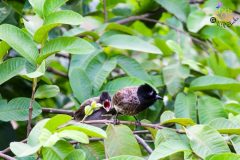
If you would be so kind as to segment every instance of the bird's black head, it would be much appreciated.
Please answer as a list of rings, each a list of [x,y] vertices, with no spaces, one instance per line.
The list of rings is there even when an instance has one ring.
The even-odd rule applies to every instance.
[[[161,99],[162,99],[150,85],[146,84],[139,86],[138,91],[137,89],[137,94],[139,98],[141,103],[148,106],[152,105],[156,100]]]
[[[102,92],[100,96],[100,102],[103,106],[104,109],[108,112],[111,108],[111,98],[108,92]]]

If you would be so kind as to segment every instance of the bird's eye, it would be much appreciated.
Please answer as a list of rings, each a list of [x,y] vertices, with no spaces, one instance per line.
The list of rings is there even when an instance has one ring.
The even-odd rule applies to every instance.
[[[148,94],[151,96],[152,96],[154,92],[152,91]]]

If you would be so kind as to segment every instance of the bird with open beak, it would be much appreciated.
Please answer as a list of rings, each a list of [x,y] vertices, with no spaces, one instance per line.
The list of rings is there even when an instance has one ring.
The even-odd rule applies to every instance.
[[[105,119],[107,118],[103,116],[108,113],[112,107],[111,106],[111,98],[108,92],[102,92],[100,96],[98,97],[94,97],[86,100],[82,103],[80,107],[74,114],[74,119],[78,121],[82,120],[85,116],[85,107],[92,104],[92,102],[100,103],[103,106],[98,109],[94,111],[93,112],[93,113],[85,118],[85,120],[94,120]]]
[[[140,112],[141,112],[146,109],[152,105],[158,100],[162,100],[162,99],[151,86],[147,84],[143,84],[143,85],[132,87],[127,87],[120,90],[116,93],[115,94],[112,99],[112,104],[117,113],[115,119],[115,123],[117,123],[117,117],[119,113],[123,115],[127,115],[134,116],[134,117],[139,125],[140,123],[135,116]]]

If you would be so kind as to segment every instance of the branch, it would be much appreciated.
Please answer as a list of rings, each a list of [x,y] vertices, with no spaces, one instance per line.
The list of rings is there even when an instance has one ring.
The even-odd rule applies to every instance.
[[[162,126],[158,124],[143,123],[142,122],[140,126],[153,128],[156,129],[162,129],[166,128],[171,129],[180,134],[185,134],[185,131],[184,130],[174,129]],[[87,120],[89,121],[84,121],[84,123],[89,124],[114,124],[114,120]],[[119,124],[132,125],[138,126],[137,125],[135,122],[131,121],[119,121]]]
[[[9,147],[5,149],[1,151],[0,152],[1,153],[7,153],[11,151],[10,147]],[[25,143],[27,142],[27,139],[25,139],[20,142]]]
[[[68,78],[68,75],[65,73],[54,69],[50,67],[49,68],[48,66],[47,71],[59,76],[66,78]]]
[[[70,110],[59,109],[47,108],[42,108],[42,112],[54,114],[66,114],[72,116],[74,115],[74,111]]]
[[[0,157],[4,158],[6,160],[16,160],[16,159],[1,152],[0,153]]]
[[[152,149],[151,148],[140,136],[136,135],[135,136],[136,140],[137,138],[138,143],[142,145],[146,151],[150,154],[152,153]]]
[[[33,107],[34,100],[34,96],[37,85],[37,78],[34,78],[33,80],[32,89],[32,93],[30,102],[29,107],[29,115],[28,119],[27,132],[27,136],[28,136],[31,130],[32,115]]]
[[[103,0],[103,4],[104,16],[104,22],[106,23],[108,21],[108,17],[107,8],[106,0]]]
[[[131,16],[127,18],[116,21],[116,23],[121,24],[125,24],[133,21],[140,20],[140,19],[148,17],[152,15],[153,14],[147,13],[142,15],[136,16]]]

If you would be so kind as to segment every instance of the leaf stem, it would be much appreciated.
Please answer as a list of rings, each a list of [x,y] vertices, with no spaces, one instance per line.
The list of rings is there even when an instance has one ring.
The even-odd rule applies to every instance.
[[[28,121],[27,132],[27,136],[28,136],[31,130],[32,117],[33,107],[34,99],[34,95],[36,90],[37,84],[37,78],[34,78],[33,80],[32,89],[32,93],[30,102],[29,107],[29,116]]]
[[[106,0],[103,0],[103,4],[104,16],[104,22],[107,23],[108,22],[108,18],[107,7]]]

